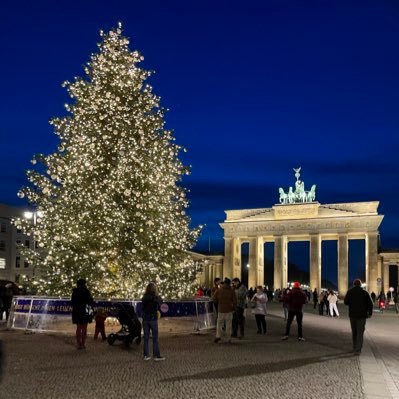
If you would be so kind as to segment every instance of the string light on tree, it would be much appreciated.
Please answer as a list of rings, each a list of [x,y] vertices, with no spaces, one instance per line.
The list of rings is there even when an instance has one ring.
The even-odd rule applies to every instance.
[[[177,157],[183,148],[176,144],[172,132],[165,128],[164,116],[165,110],[160,105],[160,98],[155,95],[147,81],[151,73],[138,66],[143,59],[139,51],[129,51],[129,41],[122,33],[120,24],[108,33],[100,32],[102,40],[97,53],[92,55],[85,67],[86,77],[63,83],[73,101],[65,106],[69,116],[53,119],[51,123],[60,140],[57,151],[47,156],[40,154],[34,157],[31,164],[43,166],[39,171],[29,170],[27,174],[30,185],[21,189],[18,196],[25,197],[41,212],[40,222],[33,225],[21,219],[16,220],[16,225],[28,234],[32,234],[43,250],[39,256],[26,248],[25,255],[40,268],[42,277],[38,284],[39,292],[49,295],[68,295],[77,278],[86,277],[95,295],[134,297],[139,295],[147,281],[157,280],[164,296],[181,297],[191,294],[198,267],[186,253],[198,238],[200,228],[190,229],[187,213],[188,203],[185,190],[181,185],[182,177],[190,172]]]

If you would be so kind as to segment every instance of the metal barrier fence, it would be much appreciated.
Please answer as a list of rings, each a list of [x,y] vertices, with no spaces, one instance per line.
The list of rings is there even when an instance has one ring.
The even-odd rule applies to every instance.
[[[42,297],[36,296],[15,296],[13,301],[8,322],[8,328],[19,329],[41,332],[73,332],[73,327],[71,321],[72,306],[69,298]],[[209,298],[199,298],[191,300],[183,300],[167,301],[162,303],[161,308],[160,331],[178,332],[199,331],[210,329],[215,327],[216,321],[212,303]],[[115,300],[95,299],[93,306],[95,312],[98,308],[102,308],[108,315],[112,315],[117,303],[127,303],[132,305],[135,309],[138,317],[141,317],[141,301],[137,300]],[[109,319],[108,326],[112,329],[113,325],[117,324],[116,319]]]

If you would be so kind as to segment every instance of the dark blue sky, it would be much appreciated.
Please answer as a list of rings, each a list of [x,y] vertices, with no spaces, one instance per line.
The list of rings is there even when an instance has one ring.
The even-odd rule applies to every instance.
[[[122,20],[126,36],[131,38],[131,48],[140,50],[145,58],[143,67],[157,71],[150,81],[170,112],[166,115],[168,127],[173,128],[178,142],[189,149],[183,160],[192,166],[192,175],[184,182],[190,190],[192,224],[208,224],[199,245],[207,247],[208,237],[212,238],[212,249],[222,249],[222,230],[217,226],[224,218],[224,209],[269,207],[278,202],[278,186],[288,187],[294,182],[292,167],[302,166],[302,177],[307,187],[317,183],[317,200],[322,203],[380,200],[380,210],[385,216],[381,229],[383,247],[398,247],[399,207],[398,159],[399,141],[399,5],[398,1],[299,1],[270,0],[266,1],[62,1],[10,2],[2,5],[0,30],[2,47],[0,108],[1,112],[0,202],[15,205],[25,205],[16,196],[17,189],[26,182],[24,170],[30,167],[29,161],[35,152],[53,152],[57,142],[48,123],[49,118],[64,114],[63,104],[68,100],[60,82],[83,74],[82,66],[96,49],[100,29],[108,30]]]

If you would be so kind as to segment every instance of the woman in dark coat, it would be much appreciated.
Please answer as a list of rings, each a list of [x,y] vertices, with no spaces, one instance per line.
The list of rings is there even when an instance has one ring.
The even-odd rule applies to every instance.
[[[77,325],[76,327],[76,331],[77,349],[85,349],[85,344],[87,333],[87,324],[92,321],[92,316],[89,315],[87,311],[87,306],[91,306],[93,302],[93,299],[90,292],[86,286],[86,280],[80,278],[77,282],[77,287],[73,289],[72,294],[71,300],[72,306],[72,322]]]
[[[144,295],[142,299],[142,316],[143,320],[144,342],[144,360],[150,360],[151,358],[149,355],[149,341],[150,331],[152,332],[153,350],[154,361],[161,361],[166,359],[161,356],[159,347],[158,338],[158,318],[160,313],[160,307],[162,300],[158,294],[156,284],[152,282],[147,285]]]

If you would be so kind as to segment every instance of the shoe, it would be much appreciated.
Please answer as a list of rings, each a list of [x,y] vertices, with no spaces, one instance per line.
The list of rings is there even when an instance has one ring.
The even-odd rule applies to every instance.
[[[280,339],[283,340],[288,340],[289,337],[287,335],[285,336],[284,336]]]
[[[301,337],[300,338],[299,336],[298,341],[305,341],[305,338]]]
[[[143,360],[146,361],[151,360],[151,357],[149,356],[144,356]]]
[[[166,358],[161,356],[159,357],[155,357],[154,360],[157,361],[164,361],[165,359]]]
[[[258,329],[257,334],[261,334],[261,330],[260,332]]]
[[[218,343],[221,339],[220,336],[219,338],[215,338],[214,341],[214,343]]]

